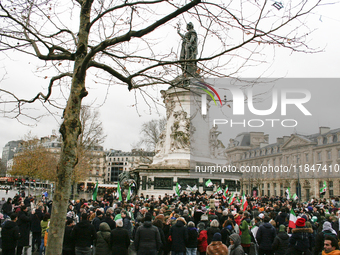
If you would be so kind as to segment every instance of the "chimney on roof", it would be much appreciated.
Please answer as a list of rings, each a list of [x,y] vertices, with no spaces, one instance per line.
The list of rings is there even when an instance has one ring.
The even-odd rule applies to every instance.
[[[280,144],[282,144],[284,140],[282,137],[278,137],[277,139],[277,143]]]
[[[330,127],[319,127],[319,133],[322,135],[328,133],[330,131]]]
[[[283,141],[284,143],[289,140],[290,136],[283,136]]]

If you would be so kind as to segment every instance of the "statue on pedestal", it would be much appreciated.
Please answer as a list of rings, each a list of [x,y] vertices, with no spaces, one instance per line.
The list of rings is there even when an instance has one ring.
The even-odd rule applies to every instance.
[[[190,21],[187,25],[187,30],[188,30],[184,35],[180,33],[180,28],[178,24],[177,32],[182,38],[182,46],[180,56],[180,61],[191,60],[196,60],[197,58],[197,34],[192,23]],[[182,70],[184,75],[192,76],[196,76],[197,68],[197,61],[189,61],[187,62],[182,62],[181,64]]]

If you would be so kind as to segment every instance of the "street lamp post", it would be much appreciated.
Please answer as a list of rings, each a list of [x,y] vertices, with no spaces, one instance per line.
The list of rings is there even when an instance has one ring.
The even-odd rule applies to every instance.
[[[299,171],[300,173],[299,168],[299,155],[297,155],[297,166],[298,180],[298,187],[297,191],[298,195],[297,193],[299,203],[301,198],[299,197],[301,196],[300,192],[301,194],[300,189],[300,184]]]

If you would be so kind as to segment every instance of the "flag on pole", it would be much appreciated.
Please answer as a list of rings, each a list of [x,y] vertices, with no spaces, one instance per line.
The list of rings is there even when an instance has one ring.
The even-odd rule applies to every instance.
[[[236,197],[237,204],[238,202],[240,205],[241,202],[237,196]]]
[[[122,201],[122,196],[120,187],[120,183],[118,181],[117,188],[117,197],[118,201]]]
[[[298,197],[295,192],[294,195],[292,197],[293,200],[297,200],[298,198]]]
[[[97,200],[98,186],[98,180],[97,180],[93,193],[92,200],[95,201]]]
[[[127,201],[131,200],[131,198],[132,192],[131,187],[133,185],[129,186],[129,188],[126,200]]]
[[[222,194],[223,192],[222,188],[220,187],[219,187],[216,192],[218,193],[216,194]]]
[[[226,200],[227,199],[228,189],[228,185],[227,185],[223,194],[223,199]]]
[[[248,205],[248,203],[245,195],[243,192],[242,201],[242,207],[241,207],[243,211],[245,211]]]
[[[295,214],[293,209],[292,208],[290,213],[289,220],[289,227],[292,228],[296,228],[296,225],[295,225],[297,218]]]
[[[327,185],[326,181],[324,181],[323,186],[320,190],[320,195],[324,195],[325,194],[327,189]]]
[[[208,187],[214,186],[213,185],[213,184],[211,180],[209,179],[210,180],[206,181],[205,185]]]
[[[179,195],[180,197],[181,189],[181,185],[178,183],[176,183],[176,186],[175,191],[178,197]]]
[[[288,187],[285,192],[286,196],[287,199],[291,199],[291,197],[290,188]]]
[[[228,203],[230,206],[235,200],[234,194],[233,192],[228,201]]]
[[[192,192],[193,192],[193,188],[190,186],[188,184],[186,190]]]

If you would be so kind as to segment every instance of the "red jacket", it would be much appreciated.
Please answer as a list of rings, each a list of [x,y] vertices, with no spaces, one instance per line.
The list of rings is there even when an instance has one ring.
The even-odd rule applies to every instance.
[[[197,248],[199,252],[206,252],[207,246],[208,248],[207,235],[207,231],[205,230],[201,230],[203,231],[200,231],[198,238],[198,244]]]

